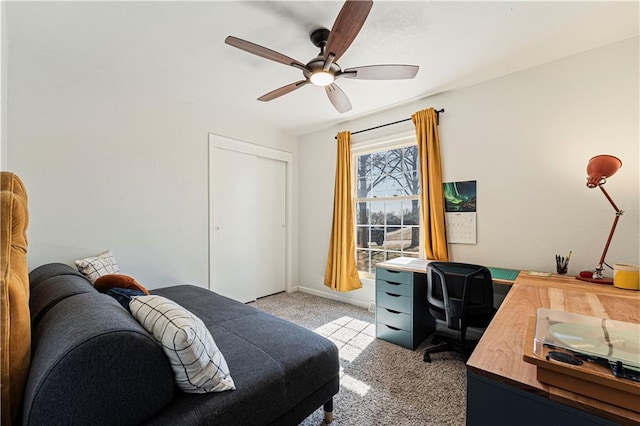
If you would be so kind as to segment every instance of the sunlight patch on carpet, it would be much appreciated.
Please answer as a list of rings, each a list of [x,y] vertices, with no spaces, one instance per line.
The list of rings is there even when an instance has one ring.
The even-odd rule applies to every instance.
[[[346,389],[350,391],[355,393],[361,397],[363,397],[370,391],[371,387],[365,383],[345,373],[341,369],[340,380],[340,385]]]
[[[355,360],[370,343],[374,341],[375,337],[375,325],[369,322],[352,318],[348,316],[344,316],[318,327],[313,331],[329,339],[338,347],[340,358],[348,362]]]

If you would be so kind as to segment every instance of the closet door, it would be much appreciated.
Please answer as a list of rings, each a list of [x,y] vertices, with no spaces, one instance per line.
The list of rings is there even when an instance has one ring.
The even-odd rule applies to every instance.
[[[256,195],[257,169],[257,157],[224,149],[215,148],[213,171],[213,252],[210,261],[212,269],[212,290],[217,293],[245,303],[256,299],[255,283],[259,275],[255,264],[256,252],[255,242],[258,231],[255,215],[258,208]]]
[[[285,290],[286,286],[286,163],[275,159],[215,147],[213,153],[212,224],[211,283],[213,291],[244,303]]]
[[[256,256],[255,263],[258,270],[258,278],[256,284],[256,297],[262,297],[279,292],[285,291],[285,271],[286,265],[285,259],[286,245],[285,241],[286,231],[286,163],[277,160],[261,157],[257,157],[257,212],[255,216],[257,223]]]

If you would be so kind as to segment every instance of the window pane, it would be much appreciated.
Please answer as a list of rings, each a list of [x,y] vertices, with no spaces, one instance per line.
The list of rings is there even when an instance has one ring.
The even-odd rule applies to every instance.
[[[369,208],[370,203],[366,202],[357,202],[356,205],[356,225],[369,225],[369,214],[370,206]]]
[[[363,177],[359,177],[357,180],[357,197],[360,198],[369,198],[371,197],[370,193],[371,187],[371,178]]]
[[[419,225],[419,200],[404,200],[402,206],[403,225]]]
[[[396,227],[387,227],[386,242],[385,248],[388,250],[401,250],[401,237],[399,233],[400,229]]]
[[[379,152],[371,154],[372,165],[371,174],[374,178],[375,177],[382,175],[386,173],[386,152]]]
[[[384,218],[385,220],[385,201],[374,201],[369,204],[371,205],[370,222],[373,225],[379,225],[383,226],[385,223]]]
[[[419,253],[419,227],[415,226],[411,227],[403,228],[403,234],[405,238],[405,244],[403,248],[403,252],[412,252]]]
[[[417,146],[412,146],[403,148],[403,171],[407,172],[418,171],[417,156]]]
[[[386,225],[396,225],[396,231],[401,224],[402,214],[402,201],[398,200],[387,200],[386,203]]]
[[[388,175],[386,179],[386,188],[387,196],[400,196],[405,195],[405,180],[403,174],[397,174],[393,173],[395,174]]]
[[[385,231],[384,227],[379,226],[375,226],[371,228],[371,236],[369,242],[369,247],[376,248],[380,248],[384,245],[385,237]]]
[[[365,226],[357,226],[356,229],[356,246],[359,248],[364,248],[368,247],[369,235],[369,227]]]
[[[371,184],[371,190],[369,191],[370,197],[386,197],[386,186],[385,188],[386,180],[386,176],[377,176],[379,177],[374,178]]]
[[[387,151],[387,164],[386,173],[391,174],[398,173],[402,173],[403,153],[402,155],[403,150],[401,149],[395,149]]]
[[[368,177],[371,173],[371,154],[364,154],[359,156],[358,155],[357,166],[357,177]]]
[[[385,252],[383,251],[375,250],[371,250],[371,259],[370,266],[373,267],[378,263],[386,261],[385,260]]]
[[[419,195],[420,191],[419,176],[417,172],[405,172],[402,177],[403,178],[404,190],[403,195]]]
[[[370,252],[369,250],[356,249],[357,268],[359,271],[368,272],[370,271],[370,262],[369,258]]]

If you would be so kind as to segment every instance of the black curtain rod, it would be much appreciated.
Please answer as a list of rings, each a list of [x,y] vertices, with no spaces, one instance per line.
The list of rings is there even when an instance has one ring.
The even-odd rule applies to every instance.
[[[353,135],[369,131],[388,126],[393,125],[411,120],[411,118],[406,118],[408,119],[405,119],[389,123],[373,127],[366,129],[353,132],[350,134]],[[439,117],[440,113],[444,113],[445,112],[444,108],[439,110],[435,110],[436,114],[436,124],[439,125]],[[333,138],[337,140],[337,136]]]

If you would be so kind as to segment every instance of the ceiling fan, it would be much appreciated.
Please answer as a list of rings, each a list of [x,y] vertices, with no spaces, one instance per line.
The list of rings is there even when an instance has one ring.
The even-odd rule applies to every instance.
[[[342,77],[365,80],[380,80],[409,79],[414,78],[418,71],[419,67],[414,65],[397,65],[391,64],[354,67],[342,70],[337,61],[345,52],[355,39],[366,19],[373,5],[373,0],[350,0],[345,2],[338,15],[331,30],[320,28],[313,31],[310,35],[311,42],[320,49],[320,54],[305,64],[280,53],[254,43],[231,36],[225,39],[226,44],[267,59],[287,65],[301,70],[305,78],[274,90],[258,98],[261,101],[270,101],[293,91],[310,83],[319,86],[324,86],[326,94],[334,107],[341,113],[351,110],[351,104],[346,94],[335,84],[335,80]]]

